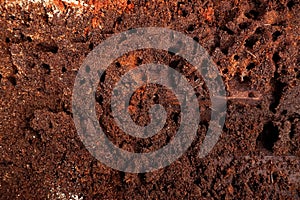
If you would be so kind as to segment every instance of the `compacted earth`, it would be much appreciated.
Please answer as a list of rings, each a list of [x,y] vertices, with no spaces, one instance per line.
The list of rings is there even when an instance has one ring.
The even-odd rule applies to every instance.
[[[0,199],[234,199],[300,199],[300,35],[300,3],[296,0],[260,0],[240,1],[234,0],[224,1],[184,0],[180,1],[164,0],[151,1],[145,0],[114,1],[78,0],[44,0],[17,1],[0,0]],[[118,128],[111,114],[110,101],[112,86],[128,71],[142,64],[153,63],[162,63],[171,67],[185,76],[194,89],[198,99],[201,112],[201,121],[198,128],[197,136],[188,150],[176,161],[167,167],[146,173],[128,173],[115,170],[103,164],[93,157],[85,147],[77,134],[73,120],[72,105],[72,94],[75,78],[86,56],[103,41],[114,34],[140,27],[164,27],[181,32],[197,41],[208,53],[218,68],[226,87],[227,95],[227,115],[221,136],[211,152],[205,158],[199,158],[198,154],[210,121],[210,108],[209,93],[202,78],[187,61],[173,53],[161,50],[147,49],[127,53],[115,60],[99,79],[99,86],[95,95],[97,113],[100,125],[110,140],[118,147],[131,152],[150,152],[165,146],[173,139],[180,124],[180,107],[176,98],[167,88],[153,84],[143,85],[131,97],[129,113],[137,124],[144,126],[149,122],[149,109],[155,102],[163,105],[168,113],[165,127],[156,135],[147,139],[129,137]]]

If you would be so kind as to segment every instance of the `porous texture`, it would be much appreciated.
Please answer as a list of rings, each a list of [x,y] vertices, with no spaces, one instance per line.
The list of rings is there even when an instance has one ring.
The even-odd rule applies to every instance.
[[[299,2],[295,0],[266,1],[262,0],[242,1],[159,1],[151,2],[144,0],[134,1],[105,1],[101,3],[94,1],[27,1],[8,2],[2,0],[0,6],[0,183],[0,199],[183,199],[253,199],[300,199],[300,105],[300,55],[300,25]],[[145,152],[156,150],[171,141],[179,126],[178,102],[173,94],[165,88],[155,85],[149,85],[142,87],[133,95],[129,111],[136,124],[145,125],[149,122],[148,108],[155,103],[160,103],[165,106],[168,113],[167,126],[158,134],[152,138],[143,140],[130,137],[116,126],[109,108],[111,88],[127,71],[141,64],[159,62],[170,66],[184,75],[195,89],[199,101],[201,116],[197,137],[184,155],[168,167],[150,173],[134,174],[117,171],[106,166],[92,157],[78,137],[72,117],[71,100],[74,81],[78,70],[89,52],[107,38],[113,35],[132,28],[153,26],[169,28],[186,34],[201,44],[211,56],[220,71],[228,93],[227,117],[220,140],[207,157],[199,159],[198,153],[207,129],[210,117],[208,93],[200,76],[193,73],[193,67],[180,57],[167,52],[152,49],[128,53],[115,61],[101,78],[95,99],[100,125],[115,145],[128,151]]]

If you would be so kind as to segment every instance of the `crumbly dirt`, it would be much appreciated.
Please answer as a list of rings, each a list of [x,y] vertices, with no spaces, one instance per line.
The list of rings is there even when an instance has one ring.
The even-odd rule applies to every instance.
[[[0,0],[0,181],[0,199],[234,199],[300,199],[300,53],[300,4],[297,0],[207,1],[160,1],[151,2],[146,0],[118,1],[68,1],[16,1],[12,2]],[[116,126],[109,108],[111,88],[127,71],[141,64],[159,62],[170,66],[185,75],[197,94],[201,112],[201,118],[196,139],[184,155],[168,167],[149,173],[134,174],[121,172],[107,167],[92,157],[78,137],[72,117],[71,100],[74,81],[78,70],[88,53],[103,41],[114,34],[134,28],[152,26],[169,28],[186,34],[201,44],[211,56],[220,71],[228,93],[227,117],[220,140],[207,157],[200,159],[198,153],[210,120],[210,104],[205,84],[200,76],[193,73],[193,67],[183,59],[168,52],[150,49],[128,53],[112,63],[104,75],[99,78],[99,85],[95,99],[100,125],[114,144],[126,150],[136,152],[149,152],[160,148],[170,142],[176,133],[180,116],[178,102],[173,94],[164,87],[150,84],[142,87],[133,95],[129,111],[136,124],[145,125],[149,122],[148,110],[155,102],[165,106],[168,114],[166,129],[149,139],[140,139],[129,137]]]

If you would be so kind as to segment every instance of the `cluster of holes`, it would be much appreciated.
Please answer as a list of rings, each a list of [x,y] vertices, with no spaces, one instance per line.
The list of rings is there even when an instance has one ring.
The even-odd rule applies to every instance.
[[[263,148],[268,149],[266,150],[272,151],[274,145],[277,140],[278,142],[279,136],[279,130],[277,126],[273,126],[275,125],[271,122],[267,122],[269,123],[265,124],[263,130],[259,135],[257,139],[257,144],[261,144]]]
[[[28,41],[26,42],[31,42],[33,41],[31,37],[30,36],[26,36],[22,33],[20,33],[20,38],[17,38],[13,39],[14,44],[15,43],[24,42]],[[5,40],[6,43],[10,43],[11,41],[12,40],[8,37],[6,37]]]

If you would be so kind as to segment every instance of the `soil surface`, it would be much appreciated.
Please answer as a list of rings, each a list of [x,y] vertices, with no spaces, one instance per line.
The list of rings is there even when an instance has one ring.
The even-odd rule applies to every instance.
[[[205,1],[188,0],[178,1],[159,0],[154,2],[145,0],[115,1],[63,1],[59,0],[33,1],[0,1],[0,182],[0,199],[254,199],[300,199],[300,35],[300,4],[297,0]],[[106,39],[114,34],[138,27],[164,27],[184,33],[198,42],[205,48],[218,67],[228,92],[227,115],[222,134],[218,142],[206,158],[199,158],[198,154],[210,120],[210,106],[209,95],[201,76],[194,73],[193,67],[183,59],[169,52],[149,49],[132,52],[124,55],[114,62],[99,79],[99,86],[95,98],[97,103],[96,108],[100,125],[112,142],[118,147],[131,152],[151,152],[167,144],[173,139],[180,124],[180,107],[174,94],[166,88],[153,84],[145,85],[135,92],[131,99],[129,112],[136,123],[143,126],[149,123],[148,111],[152,104],[159,103],[165,107],[168,114],[166,125],[158,134],[148,139],[133,138],[119,129],[113,119],[110,108],[111,86],[119,80],[128,71],[142,64],[157,62],[168,65],[185,76],[196,92],[201,112],[201,119],[196,138],[186,153],[169,166],[149,173],[126,173],[109,168],[91,156],[77,134],[72,116],[72,91],[77,72],[89,52]]]

